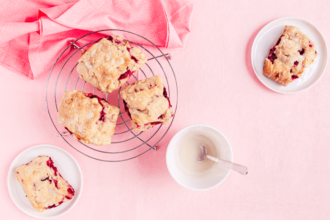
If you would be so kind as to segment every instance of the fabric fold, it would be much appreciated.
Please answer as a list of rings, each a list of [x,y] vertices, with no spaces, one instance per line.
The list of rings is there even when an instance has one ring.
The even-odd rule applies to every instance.
[[[16,0],[14,5],[4,4],[7,0],[1,0],[3,5],[0,9],[0,31],[1,35],[0,44],[0,64],[14,72],[20,73],[32,79],[48,71],[54,62],[54,60],[60,53],[72,41],[89,32],[107,29],[120,29],[129,31],[143,36],[158,46],[162,47],[171,48],[182,47],[184,44],[190,31],[190,22],[193,6],[185,0],[171,0],[167,1],[157,0],[114,0],[110,1],[106,0],[82,0],[75,2],[67,3],[61,0],[50,0],[29,2],[24,0]],[[122,37],[134,40],[138,43],[146,45],[150,43],[129,33],[121,32]],[[99,36],[111,33],[105,32],[101,32]],[[89,37],[83,40],[88,41]]]

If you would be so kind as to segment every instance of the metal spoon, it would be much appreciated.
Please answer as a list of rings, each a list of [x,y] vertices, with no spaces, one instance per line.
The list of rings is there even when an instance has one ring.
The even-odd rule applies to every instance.
[[[244,166],[227,161],[213,157],[214,156],[207,155],[206,147],[202,144],[200,145],[201,151],[199,158],[196,160],[201,161],[202,161],[206,158],[207,158],[220,164],[225,166],[230,169],[235,171],[243,175],[249,174],[248,173],[248,168]]]

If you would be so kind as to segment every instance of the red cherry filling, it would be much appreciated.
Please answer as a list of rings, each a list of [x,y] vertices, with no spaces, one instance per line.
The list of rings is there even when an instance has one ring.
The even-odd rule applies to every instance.
[[[281,43],[281,39],[283,36],[282,34],[281,36],[278,40],[276,44],[277,45],[279,45],[280,41]]]
[[[47,207],[44,209],[49,209],[57,207],[54,203],[53,205]],[[59,203],[59,205],[60,205],[60,204]]]
[[[277,75],[274,77],[278,78],[279,76],[279,74],[275,74]]]
[[[159,121],[157,122],[152,122],[148,124],[155,125],[161,124],[163,123]]]
[[[171,108],[172,106],[170,102],[169,98],[167,94],[166,88],[164,86],[163,92],[163,96],[167,99],[169,103],[169,107]]]
[[[49,160],[47,162],[47,166],[48,166],[54,170],[54,175],[57,176],[57,171],[58,173],[56,166],[55,168],[54,163],[50,157],[49,156]]]
[[[152,122],[144,124],[144,126],[152,125],[155,126],[156,125],[164,123],[160,121],[155,121],[157,122]],[[158,119],[162,119],[166,116],[163,114],[162,115],[158,117]],[[137,128],[138,128],[142,127],[136,123],[135,123]]]
[[[26,164],[27,165],[28,165],[33,161],[31,161]]]
[[[62,199],[58,204],[58,205],[53,204],[53,205],[46,207],[44,208],[47,209],[55,208],[63,203],[64,197]]]
[[[106,113],[104,111],[104,107],[103,107],[100,113],[100,116],[99,121],[103,121],[104,122],[105,121],[105,117],[104,117]]]
[[[274,45],[270,50],[270,52],[268,56],[268,60],[269,60],[273,63],[276,58],[277,60],[277,57],[275,53],[276,48],[275,47]]]
[[[68,199],[68,200],[72,199],[72,197],[73,197],[75,193],[74,189],[70,186],[71,187],[67,189],[67,191],[69,194],[70,195],[72,196],[70,197],[71,196],[66,196],[64,197]]]
[[[67,191],[70,195],[74,196],[75,192],[73,188],[71,187],[67,189]]]
[[[124,79],[131,77],[134,72],[134,71],[127,70],[127,72],[126,72],[119,77],[118,80],[118,81]]]
[[[130,119],[132,119],[131,116],[131,115],[127,106],[127,104],[125,100],[123,100],[125,110],[127,113]]]
[[[131,56],[131,60],[132,58],[137,64],[139,60],[134,56],[130,53],[131,49],[130,47],[126,47]]]
[[[85,96],[92,99],[93,98],[97,98],[99,103],[102,107],[102,109],[100,113],[100,116],[99,121],[101,121],[105,122],[105,117],[104,117],[106,114],[104,111],[105,108],[102,102],[101,101],[101,100],[105,101],[104,99],[97,96],[91,93],[86,93]]]
[[[297,61],[295,61],[294,64],[296,66],[300,63]]]
[[[119,44],[123,43],[122,42],[116,39],[115,38],[115,43]]]
[[[277,57],[275,53],[276,48],[275,48],[281,41],[282,36],[283,38],[283,34],[278,40],[276,43],[277,44],[273,46],[270,50],[270,52],[268,56],[268,59],[273,63],[276,58],[277,60]]]
[[[138,63],[138,59],[135,57],[131,55],[131,59],[132,59],[137,63]]]
[[[293,75],[291,76],[292,80],[299,78],[297,75]]]
[[[162,124],[162,122],[160,121],[156,121],[158,122],[152,122],[144,124],[144,126],[151,125],[156,126],[154,125]],[[141,126],[137,124],[136,123],[138,129],[139,128],[141,127]]]
[[[303,55],[305,51],[305,49],[303,48],[300,50],[297,51],[301,54],[299,55]]]
[[[53,180],[56,188],[58,188],[58,184],[57,186],[58,182],[58,181],[54,179],[55,180]]]
[[[109,37],[108,35],[108,40],[109,40],[115,43],[120,44],[122,43],[122,41],[115,39],[110,35]]]

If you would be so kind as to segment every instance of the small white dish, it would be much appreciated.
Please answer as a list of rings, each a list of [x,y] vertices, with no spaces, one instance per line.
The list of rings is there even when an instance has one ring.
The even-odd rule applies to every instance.
[[[288,94],[298,93],[307,89],[314,85],[322,76],[326,68],[328,56],[326,41],[320,31],[312,24],[304,19],[292,17],[287,17],[275,20],[263,27],[254,40],[251,51],[251,60],[254,71],[259,80],[268,88],[276,92]],[[313,64],[306,68],[301,78],[295,80],[287,86],[285,87],[281,85],[269,78],[263,75],[263,70],[265,59],[268,55],[271,48],[284,31],[285,25],[291,25],[297,27],[312,40],[313,40],[316,46],[318,55]]]
[[[83,186],[83,178],[81,170],[76,160],[66,151],[58,147],[51,145],[46,144],[42,144],[28,148],[22,152],[15,158],[10,167],[7,181],[9,193],[13,201],[18,208],[26,214],[36,218],[48,219],[57,217],[62,215],[71,210],[80,198]],[[46,155],[52,158],[56,167],[58,168],[59,172],[63,177],[75,190],[75,194],[72,200],[68,201],[53,209],[47,210],[42,213],[35,211],[26,197],[26,195],[18,182],[15,177],[15,170],[22,164],[27,163],[38,156],[39,156]]]
[[[198,175],[194,175],[190,173],[185,171],[183,167],[180,164],[178,157],[178,151],[180,144],[188,136],[192,134],[201,135],[205,136],[213,142],[216,147],[217,157],[229,161],[233,162],[233,154],[231,146],[227,138],[218,130],[210,126],[204,125],[195,125],[184,128],[180,131],[173,137],[168,146],[166,154],[166,162],[168,170],[173,179],[179,184],[184,187],[191,190],[199,191],[203,191],[208,190],[214,188],[222,183],[227,177],[229,175],[230,169],[227,168],[219,164],[215,164],[211,169],[204,173]]]

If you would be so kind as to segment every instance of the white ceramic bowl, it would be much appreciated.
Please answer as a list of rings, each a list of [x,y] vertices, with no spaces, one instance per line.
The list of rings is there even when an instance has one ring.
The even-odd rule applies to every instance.
[[[221,159],[233,161],[233,155],[231,146],[225,135],[215,128],[205,125],[195,125],[185,128],[180,131],[173,137],[168,146],[166,156],[166,161],[169,172],[173,179],[182,186],[188,189],[198,191],[203,191],[211,189],[219,185],[226,179],[229,174],[230,170],[228,168],[224,167],[219,164],[215,164],[211,169],[204,173],[197,175],[190,174],[185,171],[180,164],[178,158],[178,148],[181,142],[191,134],[203,135],[212,140],[215,145],[217,149],[217,156]]]

